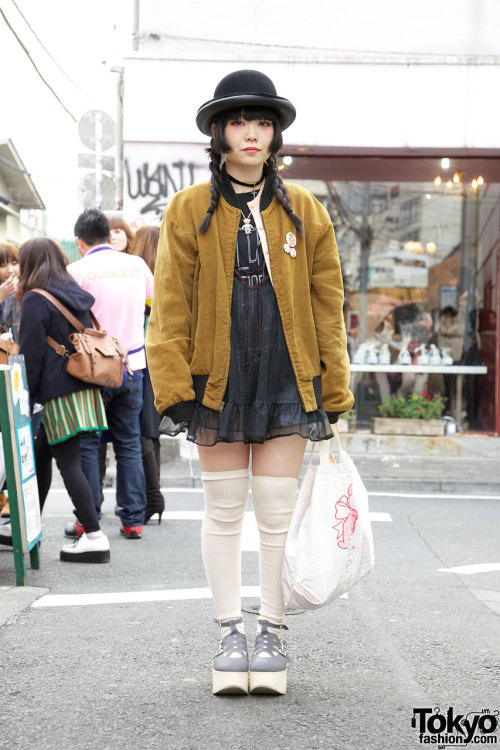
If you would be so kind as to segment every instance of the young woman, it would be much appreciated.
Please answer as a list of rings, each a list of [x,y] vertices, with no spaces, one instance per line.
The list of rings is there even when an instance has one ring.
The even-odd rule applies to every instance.
[[[144,398],[141,431],[141,444],[143,465],[146,483],[147,503],[145,513],[145,525],[150,520],[152,516],[158,514],[158,523],[161,523],[162,514],[165,508],[165,500],[160,488],[160,453],[159,426],[162,418],[154,406],[154,397],[148,369],[144,370]],[[134,240],[134,254],[144,259],[153,274],[155,270],[159,232],[159,226],[148,225],[137,229]],[[146,331],[149,319],[149,306],[146,306]]]
[[[0,325],[4,328],[11,331],[14,341],[18,342],[20,313],[15,294],[19,280],[18,252],[16,247],[11,242],[0,243]]]
[[[203,559],[221,627],[221,644],[214,662],[213,693],[241,692],[286,693],[286,659],[280,636],[284,614],[281,578],[284,546],[296,497],[297,483],[307,439],[322,440],[332,437],[331,424],[354,403],[349,388],[349,369],[343,313],[343,291],[339,259],[332,226],[326,211],[310,193],[298,186],[283,184],[277,164],[283,130],[293,122],[296,112],[290,101],[278,96],[271,80],[259,71],[245,70],[228,74],[216,87],[214,97],[198,109],[197,126],[211,138],[209,152],[212,181],[183,190],[172,198],[162,224],[147,345],[148,361],[158,410],[165,416],[164,425],[171,435],[187,426],[188,439],[198,444],[205,498],[205,515],[202,527]],[[241,531],[248,500],[250,456],[252,471],[252,501],[260,536],[261,605],[254,650],[250,664],[240,609]]]
[[[66,271],[67,260],[58,245],[49,238],[30,239],[22,245],[19,252],[20,283],[18,293],[21,300],[20,351],[24,354],[31,403],[37,402],[43,404],[42,423],[35,437],[35,456],[41,510],[51,486],[51,462],[54,457],[84,532],[74,543],[63,546],[59,558],[64,561],[102,563],[110,560],[109,541],[100,529],[94,505],[91,489],[81,468],[80,451],[80,433],[107,429],[104,407],[99,390],[66,373],[66,361],[46,341],[47,336],[72,351],[68,336],[76,330],[51,301],[33,290],[42,289],[53,295],[86,327],[92,327],[90,309],[94,303],[94,297],[82,289]]]
[[[134,236],[130,227],[120,216],[112,216],[114,215],[108,217],[110,229],[110,244],[116,251],[133,254]]]

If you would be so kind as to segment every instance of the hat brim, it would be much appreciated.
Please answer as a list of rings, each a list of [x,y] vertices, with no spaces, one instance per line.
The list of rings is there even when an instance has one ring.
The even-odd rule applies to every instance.
[[[284,98],[258,94],[245,94],[213,99],[202,105],[197,112],[196,123],[199,129],[204,135],[211,136],[211,125],[214,120],[215,115],[223,111],[240,107],[251,106],[262,106],[266,108],[271,109],[275,112],[282,130],[284,130],[292,124],[296,116],[296,110],[292,103],[288,100]]]

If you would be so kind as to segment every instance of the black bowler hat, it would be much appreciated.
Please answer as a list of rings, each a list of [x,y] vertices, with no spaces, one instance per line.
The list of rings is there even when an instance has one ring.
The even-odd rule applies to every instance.
[[[275,87],[270,78],[261,72],[253,70],[240,70],[229,74],[222,79],[217,86],[214,93],[214,98],[204,103],[197,112],[196,123],[201,132],[211,137],[211,125],[216,114],[223,111],[240,107],[259,105],[274,110],[282,130],[290,126],[296,117],[296,109],[290,101],[277,95]]]

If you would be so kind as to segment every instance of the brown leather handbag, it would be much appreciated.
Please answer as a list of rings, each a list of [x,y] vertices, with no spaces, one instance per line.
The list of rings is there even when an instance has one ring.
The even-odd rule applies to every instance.
[[[8,355],[15,355],[19,353],[19,348],[18,344],[11,339],[4,339],[0,338],[0,365],[8,365]],[[6,332],[6,328],[0,325],[0,332]]]
[[[49,336],[45,337],[47,342],[60,356],[67,358],[67,372],[74,377],[93,385],[108,387],[120,387],[123,382],[125,368],[131,376],[127,354],[118,339],[101,330],[95,317],[90,313],[96,329],[85,328],[71,312],[55,297],[50,293],[42,289],[34,289],[30,291],[36,292],[47,298],[72,325],[76,328],[78,332],[70,334],[69,340],[76,350],[71,356],[63,344],[59,344]]]

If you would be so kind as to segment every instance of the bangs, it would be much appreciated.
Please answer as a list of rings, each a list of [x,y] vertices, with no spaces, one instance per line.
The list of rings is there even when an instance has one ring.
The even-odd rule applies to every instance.
[[[224,112],[223,116],[224,124],[226,124],[232,119],[242,118],[248,121],[261,120],[270,120],[275,126],[278,122],[277,116],[274,110],[262,107],[250,106],[251,107],[237,108]]]
[[[0,266],[6,265],[10,263],[17,263],[18,261],[16,254],[8,247],[4,245],[0,245]]]

